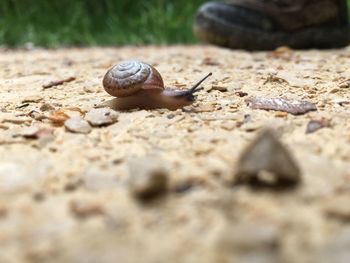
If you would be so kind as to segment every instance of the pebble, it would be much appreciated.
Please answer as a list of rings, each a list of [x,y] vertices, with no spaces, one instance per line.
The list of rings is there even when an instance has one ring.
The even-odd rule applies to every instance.
[[[90,133],[92,129],[88,122],[80,117],[81,116],[76,116],[72,118],[70,118],[64,122],[64,124],[67,130],[74,133],[79,133],[86,134]]]
[[[244,150],[239,159],[235,180],[236,183],[247,183],[252,185],[261,186],[279,187],[280,186],[294,186],[300,182],[301,178],[301,173],[299,168],[289,152],[276,136],[272,130],[266,129],[258,135],[256,139]]]
[[[235,91],[235,95],[240,96],[238,97],[243,97],[248,96],[248,93],[246,92],[241,91],[237,91],[236,93]]]
[[[343,107],[344,106],[348,105],[350,104],[350,100],[349,100],[345,98],[341,98],[337,97],[339,98],[335,98],[332,100],[334,104],[336,104]]]
[[[45,120],[43,119],[47,119],[47,116],[42,113],[38,112],[34,110],[33,110],[29,112],[28,115],[29,116],[34,119],[40,121]]]
[[[40,106],[40,110],[43,111],[54,111],[56,109],[52,104],[48,103],[44,103]]]
[[[172,188],[172,191],[178,193],[183,193],[188,191],[195,187],[195,186],[199,184],[195,179],[191,178],[187,178],[185,179],[177,180],[174,184]]]
[[[222,92],[226,92],[228,90],[227,86],[219,85],[212,85],[210,89],[208,90],[217,90]]]
[[[106,108],[95,108],[97,109],[92,109],[86,114],[85,119],[93,126],[98,126],[109,125],[114,123],[118,121],[118,116],[120,115],[116,112],[110,109]]]
[[[70,203],[70,210],[74,216],[80,219],[85,219],[89,217],[95,216],[102,215],[104,214],[104,210],[102,206],[100,204],[96,203],[86,200],[72,200]]]
[[[168,187],[168,171],[164,168],[163,161],[159,158],[147,156],[148,157],[142,157],[134,158],[129,160],[128,165],[130,173],[129,184],[129,189],[132,195],[140,200],[148,200],[152,198],[156,197],[166,192]]]
[[[212,112],[216,110],[216,109],[215,105],[209,104],[202,104],[200,105],[193,110],[197,113],[206,112]]]
[[[322,128],[326,127],[330,127],[330,121],[325,119],[320,119],[322,120],[310,120],[307,125],[305,133],[307,134],[312,133]]]
[[[258,130],[263,126],[263,123],[259,122],[247,122],[240,126],[244,131],[251,132]]]

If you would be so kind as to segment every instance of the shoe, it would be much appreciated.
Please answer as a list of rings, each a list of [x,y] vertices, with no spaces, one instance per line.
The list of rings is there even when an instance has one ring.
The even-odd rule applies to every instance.
[[[347,46],[350,42],[350,27],[348,21],[347,8],[347,4],[346,0],[231,0],[226,3],[220,2],[208,2],[200,7],[195,17],[193,29],[196,36],[200,39],[206,42],[235,49],[258,50],[269,50],[274,49],[280,46],[288,46],[295,49],[322,48],[334,48]]]

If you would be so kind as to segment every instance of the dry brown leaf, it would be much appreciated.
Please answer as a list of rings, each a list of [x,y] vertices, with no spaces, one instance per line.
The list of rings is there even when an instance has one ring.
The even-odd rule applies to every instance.
[[[86,115],[85,114],[85,112],[79,108],[75,107],[69,107],[67,108],[62,108],[52,113],[48,118],[48,119],[56,125],[61,126],[63,126],[64,122],[70,118],[70,116],[69,112],[77,112],[82,116]]]

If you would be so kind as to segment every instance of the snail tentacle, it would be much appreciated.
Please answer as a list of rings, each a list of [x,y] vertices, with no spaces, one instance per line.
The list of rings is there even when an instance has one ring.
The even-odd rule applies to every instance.
[[[203,87],[199,87],[201,83],[203,83],[208,77],[212,75],[212,74],[210,71],[205,77],[200,80],[189,89],[185,90],[180,90],[166,89],[166,90],[170,96],[171,92],[173,96],[178,97],[186,97],[190,100],[194,100],[194,93],[204,89]]]

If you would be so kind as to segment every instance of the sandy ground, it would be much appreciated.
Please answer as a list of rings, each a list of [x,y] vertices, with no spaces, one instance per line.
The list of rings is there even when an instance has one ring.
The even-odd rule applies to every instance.
[[[278,52],[249,53],[203,46],[177,47],[149,47],[40,50],[0,50],[0,262],[262,262],[349,262],[350,254],[350,56],[349,49],[325,51],[293,51],[281,48]],[[74,107],[86,112],[110,98],[101,85],[102,78],[109,67],[123,59],[136,58],[154,65],[161,73],[166,84],[180,89],[188,87],[210,71],[214,75],[202,85],[206,89],[199,93],[195,104],[182,110],[136,110],[118,113],[118,121],[110,125],[90,128],[86,134],[73,133],[45,118],[55,115],[55,111]],[[301,184],[292,190],[255,189],[246,184],[232,187],[239,155],[265,125],[273,128],[294,157],[302,172]],[[167,185],[163,187],[164,193],[151,201],[144,202],[135,197],[132,180],[137,180],[137,162],[147,162],[150,155],[155,164],[164,168]],[[308,100],[316,104],[318,110],[299,115],[254,109],[247,107],[245,99],[251,96]],[[323,120],[329,122],[328,126],[306,135],[305,131],[309,120]],[[43,85],[71,77],[76,80],[43,90]]]

